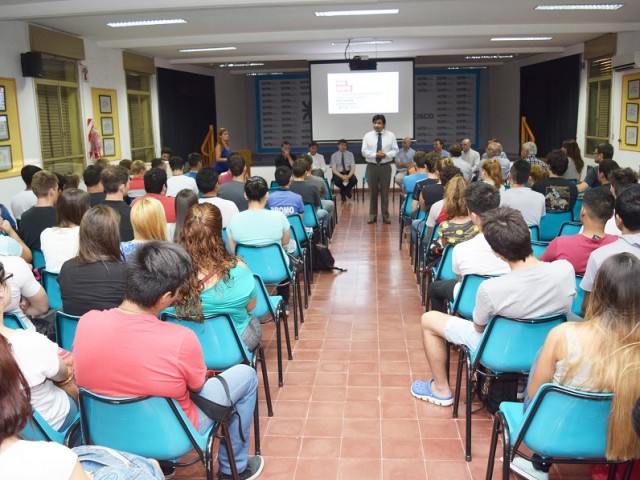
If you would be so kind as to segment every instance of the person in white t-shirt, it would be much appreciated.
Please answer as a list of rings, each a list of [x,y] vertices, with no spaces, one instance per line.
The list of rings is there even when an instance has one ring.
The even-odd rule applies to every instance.
[[[312,165],[311,174],[324,178],[325,174],[327,170],[327,166],[325,158],[322,154],[318,153],[318,143],[312,140],[309,144],[309,150],[308,155],[310,155],[312,159]]]
[[[202,193],[202,198],[199,199],[199,203],[210,203],[218,207],[221,213],[222,217],[223,228],[226,228],[233,216],[239,212],[237,205],[232,201],[223,199],[217,196],[219,186],[218,181],[219,173],[211,167],[204,167],[196,174],[196,182],[199,189]]]
[[[28,210],[36,204],[37,198],[31,189],[31,183],[34,175],[42,169],[34,165],[26,165],[21,170],[21,176],[26,186],[26,189],[17,194],[11,201],[11,208],[14,218],[19,221],[23,213]]]
[[[172,176],[167,179],[167,189],[165,195],[169,197],[175,197],[182,189],[189,189],[198,194],[198,188],[195,179],[190,176],[184,175],[184,160],[178,156],[172,156],[169,160],[169,164],[172,174]]]
[[[49,310],[48,298],[46,293],[41,284],[36,280],[30,267],[22,258],[15,256],[0,257],[0,263],[4,268],[9,289],[9,302],[3,306],[3,312],[10,312],[19,316],[27,326],[29,330],[35,330],[34,325],[26,315],[37,317],[45,313]]]

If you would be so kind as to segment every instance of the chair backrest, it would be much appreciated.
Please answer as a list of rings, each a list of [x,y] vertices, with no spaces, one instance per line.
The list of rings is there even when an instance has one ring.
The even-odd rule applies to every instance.
[[[195,447],[201,452],[202,439],[176,402],[172,399],[153,397],[118,398],[99,395],[80,387],[79,398],[83,436],[87,444],[104,446],[160,460],[173,460],[179,458]]]
[[[576,275],[576,294],[575,294],[571,309],[571,312],[576,315],[582,317],[582,304],[584,300],[585,291],[579,286],[584,276]]]
[[[325,177],[324,179],[326,194],[324,200],[334,200],[334,196],[329,182]]]
[[[460,289],[453,303],[452,312],[463,318],[470,320],[472,319],[473,310],[475,306],[476,296],[480,284],[489,278],[489,276],[471,275],[465,275],[463,278]]]
[[[558,236],[564,236],[575,235],[579,233],[583,225],[579,222],[564,222],[561,226]]]
[[[458,279],[452,268],[452,256],[455,245],[447,245],[444,249],[443,253],[435,273],[434,280],[453,280]]]
[[[548,242],[535,241],[531,241],[531,244],[534,256],[539,259],[546,250],[549,244]]]
[[[402,205],[402,212],[403,216],[407,217],[411,217],[412,216],[412,212],[411,208],[412,204],[412,198],[410,194],[405,196]]]
[[[613,394],[584,392],[553,384],[543,384],[534,398],[527,412],[521,429],[514,442],[515,449],[523,440],[528,448],[543,456],[561,458],[601,459],[605,457],[608,422]]]
[[[563,212],[548,212],[541,218],[540,225],[540,240],[549,242],[558,236],[561,226],[565,222],[571,222],[573,219],[572,211],[567,211]]]
[[[47,294],[50,309],[58,309],[62,308],[62,304],[61,293],[59,284],[57,280],[58,274],[43,270],[42,273],[42,278],[43,286]]]
[[[267,289],[259,275],[254,273],[253,276],[255,281],[257,293],[255,308],[249,313],[259,319],[261,319],[269,315],[275,315],[270,302],[270,298],[281,299],[282,297],[278,296],[270,297]]]
[[[227,229],[225,228],[222,229],[222,234],[221,234],[223,242],[224,242],[226,249],[229,253],[233,254],[234,253],[230,251],[230,246],[229,248]]]
[[[271,180],[269,188],[272,189],[278,189],[280,186],[277,181],[273,180]]]
[[[540,229],[538,225],[529,225],[528,227],[531,233],[531,240],[534,241],[539,241],[540,239]]]
[[[549,331],[567,320],[566,314],[557,314],[533,319],[512,319],[501,316],[494,316],[490,320],[475,355],[475,359],[495,372],[528,372],[531,368],[536,355],[544,343]]]
[[[310,227],[314,228],[318,228],[319,224],[316,213],[315,207],[311,204],[305,203],[304,206],[304,225]]]
[[[291,278],[291,273],[289,269],[281,246],[277,244],[273,244],[262,246],[255,246],[251,245],[237,244],[235,253],[243,259],[253,273],[257,273],[266,284],[278,284],[283,281]]]
[[[303,254],[303,249],[302,244],[301,244],[296,231],[293,227],[290,230],[290,238],[294,240],[295,246],[295,250],[291,252],[289,252],[291,256],[297,257],[301,257]]]
[[[32,264],[33,268],[38,269],[42,269],[44,268],[46,264],[43,252],[39,249],[32,249]]]
[[[68,314],[58,310],[55,317],[56,339],[57,344],[62,348],[71,352],[73,351],[73,343],[80,317]]]
[[[23,320],[16,314],[12,312],[4,312],[3,317],[3,322],[6,327],[13,329],[22,329],[26,330],[27,326]]]
[[[583,203],[583,196],[581,195],[576,199],[576,203],[574,205],[572,213],[573,213],[573,217],[574,221],[578,221],[580,218],[580,213]]]
[[[292,214],[287,216],[290,225],[295,233],[297,240],[302,247],[308,245],[308,237],[306,231],[305,226],[301,217],[297,214]]]
[[[202,323],[178,318],[174,314],[163,313],[160,319],[188,328],[195,333],[202,347],[205,364],[207,368],[217,371],[225,370],[233,366],[244,363],[249,364],[251,355],[246,349],[236,330],[231,317],[225,314],[206,316]]]
[[[26,426],[19,435],[22,439],[32,441],[51,441],[61,444],[65,444],[69,430],[73,427],[75,423],[65,430],[61,432],[56,431],[37,411],[32,410],[32,415]]]

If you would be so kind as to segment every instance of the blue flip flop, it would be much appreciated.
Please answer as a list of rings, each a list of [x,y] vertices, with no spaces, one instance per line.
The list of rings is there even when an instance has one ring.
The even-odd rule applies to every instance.
[[[440,397],[434,394],[431,388],[431,386],[434,380],[432,379],[426,382],[419,380],[414,381],[411,386],[411,394],[415,397],[429,402],[439,406],[448,406],[452,405],[454,401],[453,396],[445,397]]]

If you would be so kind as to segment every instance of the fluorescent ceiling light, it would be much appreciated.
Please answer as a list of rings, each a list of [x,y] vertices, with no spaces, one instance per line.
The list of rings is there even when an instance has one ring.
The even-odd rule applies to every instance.
[[[553,11],[558,10],[617,10],[623,7],[625,4],[566,4],[564,5],[538,5],[534,10],[549,10]]]
[[[501,55],[497,54],[499,55],[476,55],[466,56],[465,59],[468,60],[485,60],[506,59],[510,59],[514,58],[515,54]]]
[[[179,52],[184,53],[198,52],[217,51],[224,51],[235,50],[238,48],[234,47],[208,47],[204,48],[200,48],[182,49],[178,50]]]
[[[246,76],[272,76],[283,75],[283,73],[281,72],[276,72],[262,73],[258,73],[255,72],[251,73],[247,73]]]
[[[327,11],[315,12],[315,15],[319,17],[348,16],[375,15],[381,15],[398,14],[400,9],[376,9],[374,10],[356,10],[334,11]]]
[[[243,67],[264,66],[264,63],[260,62],[251,62],[249,63],[224,63],[219,65],[220,68],[230,68]]]
[[[394,43],[390,40],[354,40],[350,41],[346,41],[332,42],[331,44],[332,46],[353,45],[378,45],[389,44]]]
[[[133,21],[111,22],[106,24],[110,27],[117,28],[125,27],[148,26],[164,25],[175,24],[184,24],[188,22],[183,19],[162,19],[160,20],[139,20]]]
[[[496,37],[489,39],[492,41],[545,41],[550,40],[554,37],[548,36],[533,36],[529,37]]]
[[[484,66],[465,66],[463,67],[447,67],[447,70],[468,70],[485,69],[488,67]]]

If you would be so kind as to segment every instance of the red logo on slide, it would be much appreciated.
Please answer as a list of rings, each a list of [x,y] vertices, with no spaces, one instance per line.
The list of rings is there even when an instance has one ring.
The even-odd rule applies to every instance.
[[[344,80],[342,81],[336,81],[335,85],[336,89],[336,92],[351,92],[353,89],[351,85],[348,81]]]

